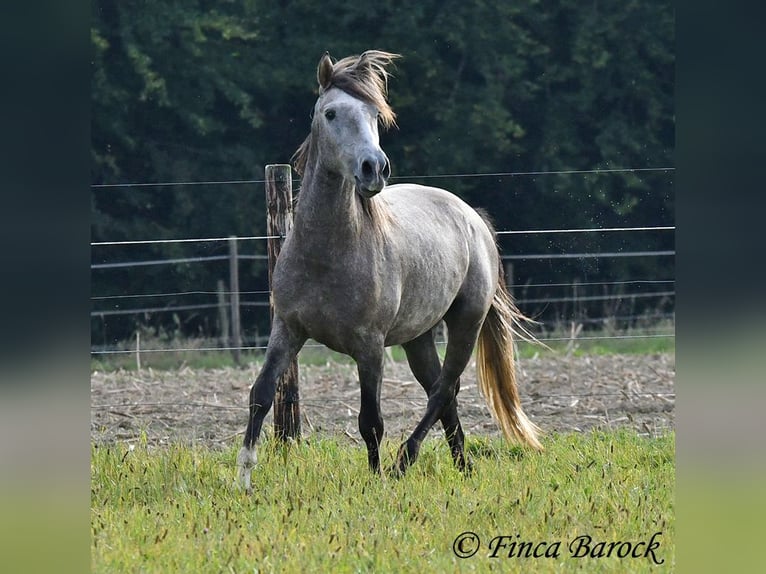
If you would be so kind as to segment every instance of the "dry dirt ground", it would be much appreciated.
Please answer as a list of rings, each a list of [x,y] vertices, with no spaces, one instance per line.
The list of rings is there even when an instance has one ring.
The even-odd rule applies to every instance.
[[[192,443],[218,447],[229,446],[244,433],[249,387],[257,375],[256,367],[222,369],[161,371],[146,369],[139,371],[91,372],[91,438],[95,443],[134,442],[144,433],[151,444]],[[674,428],[675,379],[675,358],[673,354],[650,355],[560,356],[521,360],[519,368],[520,390],[525,411],[545,432],[561,432],[630,427],[647,436],[655,436]],[[356,427],[360,394],[354,364],[331,363],[323,366],[305,365],[300,366],[300,391],[303,434],[325,433],[349,437],[349,441],[362,442]],[[391,361],[385,367],[381,404],[388,437],[398,439],[405,437],[416,425],[426,406],[426,396],[405,364]],[[499,433],[476,385],[474,364],[470,364],[462,378],[458,412],[467,435],[495,435]],[[271,412],[265,421],[267,426],[273,421]]]

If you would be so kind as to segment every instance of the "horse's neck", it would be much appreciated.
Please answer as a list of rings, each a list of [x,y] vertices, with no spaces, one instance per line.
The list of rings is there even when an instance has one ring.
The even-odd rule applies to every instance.
[[[305,248],[312,246],[325,250],[329,245],[353,247],[365,233],[365,228],[370,225],[369,218],[365,216],[360,199],[355,192],[353,183],[344,180],[340,176],[307,169],[302,182],[300,196],[295,215],[294,232]]]

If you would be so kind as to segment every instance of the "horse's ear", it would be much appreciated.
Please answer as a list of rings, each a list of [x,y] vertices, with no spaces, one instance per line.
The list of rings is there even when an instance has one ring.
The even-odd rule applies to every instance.
[[[331,81],[333,69],[333,64],[329,52],[326,52],[319,62],[317,73],[318,82],[321,89],[323,91],[329,88]]]

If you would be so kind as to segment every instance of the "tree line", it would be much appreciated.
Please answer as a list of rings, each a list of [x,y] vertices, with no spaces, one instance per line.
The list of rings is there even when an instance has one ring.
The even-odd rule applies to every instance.
[[[92,55],[91,150],[92,184],[262,180],[266,163],[286,163],[309,130],[311,109],[316,96],[315,66],[325,50],[337,58],[375,48],[402,54],[388,87],[399,127],[382,135],[382,144],[393,164],[393,175],[446,188],[490,212],[499,229],[579,228],[674,224],[672,171],[619,171],[603,173],[474,176],[480,174],[605,170],[672,166],[674,142],[674,15],[671,3],[659,0],[583,4],[574,0],[498,2],[444,0],[355,2],[262,1],[224,2],[185,0],[158,2],[99,0],[92,3],[91,49]],[[91,241],[258,235],[265,231],[263,185],[180,185],[93,188]],[[228,277],[223,263],[92,271],[93,295],[113,295],[215,290],[217,280]],[[673,277],[673,258],[604,259],[525,263],[515,270],[515,282],[554,282],[556,277],[596,280]],[[126,337],[141,320],[188,334],[213,332],[215,312],[185,317],[116,317],[93,323],[94,341]],[[222,254],[226,245],[168,244],[92,248],[93,263]],[[604,235],[502,238],[503,253],[603,251]],[[673,234],[635,234],[610,237],[608,250],[673,249]],[[260,260],[245,260],[240,271],[243,288],[264,289],[266,264]],[[242,249],[264,254],[266,245],[253,243]],[[163,305],[190,303],[188,298],[162,300]],[[446,173],[464,177],[433,178]]]

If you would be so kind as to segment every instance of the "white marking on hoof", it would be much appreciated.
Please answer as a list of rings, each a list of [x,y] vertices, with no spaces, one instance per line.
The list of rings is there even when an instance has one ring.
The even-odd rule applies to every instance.
[[[250,449],[243,447],[240,450],[237,458],[237,462],[239,485],[243,487],[246,492],[251,492],[251,471],[253,467],[257,465],[257,454],[255,445]]]

